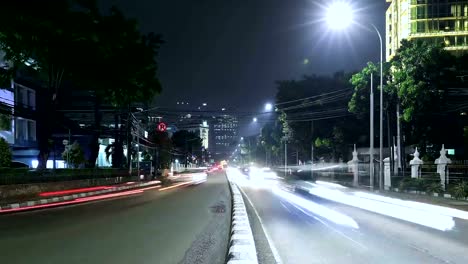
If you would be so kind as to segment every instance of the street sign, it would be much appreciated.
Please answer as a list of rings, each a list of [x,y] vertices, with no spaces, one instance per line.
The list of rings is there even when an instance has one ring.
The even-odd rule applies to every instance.
[[[157,129],[159,132],[165,132],[167,129],[167,125],[164,123],[162,122],[158,124]]]

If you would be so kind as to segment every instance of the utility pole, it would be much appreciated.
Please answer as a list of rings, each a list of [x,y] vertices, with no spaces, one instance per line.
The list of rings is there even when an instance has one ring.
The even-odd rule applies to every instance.
[[[285,141],[285,168],[284,170],[285,174],[285,178],[287,175],[287,141]]]
[[[313,179],[313,168],[314,152],[314,143],[313,139],[314,133],[314,128],[313,119],[311,122],[311,179]]]
[[[137,134],[137,154],[136,152],[137,160],[137,169],[138,179],[140,179],[140,162],[139,164],[140,156],[140,143],[139,141],[140,137],[139,133],[140,135],[140,125],[138,121]]]
[[[397,158],[396,165],[398,169],[402,168],[402,166],[401,166],[403,158],[401,152],[401,134],[400,128],[401,130],[400,115],[400,105],[398,101],[396,108],[397,124]]]
[[[380,161],[379,162],[379,190],[383,191],[384,187],[384,183],[383,182],[384,176],[383,169],[384,171],[383,164],[383,88],[384,90],[383,83],[383,49],[382,38],[379,32],[380,43],[381,43],[380,65],[380,120],[379,142],[380,140],[379,157]]]
[[[374,102],[373,81],[373,74],[371,71],[370,83],[371,81],[370,90],[370,146],[369,150],[370,160],[370,189],[373,190],[374,188]]]
[[[128,108],[127,127],[126,126],[127,138],[127,165],[129,170],[129,174],[131,177],[132,173],[132,165],[131,152],[133,136],[132,134],[133,123],[131,119],[132,118],[131,114],[131,110],[129,106]],[[114,142],[114,144],[117,144],[117,135]],[[116,123],[116,128],[114,129],[117,129],[117,125]]]
[[[69,129],[69,135],[70,149],[68,150],[71,150],[71,143],[72,145],[71,140],[71,129]],[[67,159],[68,159],[67,163],[70,164],[70,151],[68,151],[67,154]]]

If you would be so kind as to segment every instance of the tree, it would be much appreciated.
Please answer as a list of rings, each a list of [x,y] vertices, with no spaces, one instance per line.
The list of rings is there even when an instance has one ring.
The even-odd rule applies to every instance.
[[[445,50],[443,44],[433,44],[426,41],[417,40],[413,41],[403,40],[400,47],[397,51],[396,55],[392,60],[392,80],[391,85],[395,86],[400,100],[403,112],[403,118],[406,122],[411,120],[420,113],[427,113],[441,110],[446,94],[446,89],[448,85],[455,77],[453,67],[456,62],[455,58]]]
[[[117,8],[113,7],[109,16],[100,15],[94,0],[89,6],[91,20],[95,22],[86,31],[89,35],[90,40],[82,51],[95,60],[91,65],[87,60],[81,64],[75,64],[73,80],[79,86],[91,90],[95,98],[94,116],[93,135],[91,146],[91,155],[89,164],[95,164],[99,149],[99,139],[102,129],[101,125],[102,117],[99,109],[102,104],[112,104],[118,111],[127,112],[132,110],[132,104],[137,102],[150,103],[161,90],[161,86],[157,77],[157,63],[156,59],[160,46],[163,42],[160,36],[153,33],[145,34],[139,33],[136,20],[126,18]],[[115,145],[122,145],[123,141],[116,137]]]
[[[11,131],[12,127],[12,116],[8,114],[6,114],[0,113],[0,130],[2,130]]]
[[[346,144],[356,143],[363,131],[363,126],[356,126],[356,117],[348,112],[347,104],[350,99],[352,88],[348,80],[349,75],[342,72],[338,72],[331,76],[316,76],[318,75],[305,76],[300,80],[278,81],[277,86],[278,90],[276,98],[279,111],[279,122],[282,126],[281,130],[282,136],[289,135],[283,139],[289,138],[288,150],[299,152],[299,160],[306,160],[310,159],[311,144],[318,138],[334,138],[334,131],[343,135],[340,139],[341,141],[331,141],[332,146],[330,149],[331,153],[330,157],[335,158],[344,157],[347,153]],[[341,130],[333,129],[340,126]],[[277,147],[282,147],[282,143],[277,145]],[[345,128],[349,125],[352,129]]]
[[[164,132],[156,131],[154,128],[150,134],[150,140],[155,143],[156,148],[155,151],[156,152],[153,156],[153,163],[162,169],[167,169],[170,167],[172,154],[173,145],[168,133]]]
[[[83,164],[84,164],[86,160],[85,159],[84,153],[80,145],[76,140],[73,144],[69,145],[67,145],[65,150],[62,154],[62,158],[67,161],[69,165],[70,165],[74,168],[78,168]]]
[[[118,144],[117,145],[115,141],[113,143],[108,145],[105,149],[106,158],[107,162],[110,162],[110,158],[112,157],[111,164],[112,162],[112,168],[120,168],[122,164],[122,161],[124,157],[123,152],[123,146],[122,144]],[[126,153],[129,154],[133,156],[135,151],[132,149]]]
[[[458,145],[463,139],[463,129],[460,125],[460,118],[458,110],[463,109],[463,104],[455,103],[461,99],[463,102],[463,97],[457,96],[450,96],[450,89],[467,87],[456,76],[465,74],[466,66],[466,61],[462,62],[466,57],[457,58],[444,49],[444,44],[418,40],[403,40],[400,47],[391,62],[392,68],[392,77],[388,83],[396,92],[403,112],[404,130],[409,144],[418,144],[427,153],[432,151],[425,146],[448,144]],[[434,151],[434,156],[438,153]]]
[[[174,133],[172,137],[172,143],[175,150],[179,152],[184,154],[185,158],[185,164],[186,166],[190,156],[196,156],[201,157],[202,145],[202,140],[197,134],[197,133],[185,130],[181,130]]]
[[[38,92],[37,109],[38,113],[37,128],[37,135],[39,152],[38,159],[39,163],[38,168],[45,168],[50,151],[48,142],[51,136],[55,121],[56,109],[62,93],[62,85],[64,77],[69,74],[73,64],[77,61],[87,60],[76,50],[88,39],[81,35],[82,31],[79,29],[87,22],[92,22],[86,20],[86,10],[80,11],[74,11],[85,7],[79,4],[83,1],[28,1],[20,0],[4,3],[0,12],[0,23],[3,25],[0,30],[0,49],[5,52],[5,58],[10,64],[3,79],[14,77],[20,70],[30,76],[41,79],[45,84],[46,90]]]
[[[281,126],[278,120],[274,122],[270,122],[266,124],[262,127],[260,141],[265,151],[267,156],[269,157],[270,163],[277,164],[279,163],[281,143],[281,139],[282,135]]]
[[[9,167],[11,166],[12,156],[10,147],[8,143],[4,138],[0,138],[0,167]]]
[[[63,100],[64,88],[80,88],[92,91],[95,96],[95,123],[93,127],[95,131],[91,158],[88,164],[94,164],[97,157],[101,118],[98,107],[104,102],[110,102],[120,111],[128,109],[133,102],[148,102],[162,89],[156,76],[157,68],[156,57],[159,47],[162,42],[161,37],[153,33],[141,34],[137,29],[136,20],[126,19],[118,9],[113,8],[108,16],[101,15],[94,0],[85,1],[81,0],[59,1],[48,0],[42,1],[27,1],[21,0],[7,2],[0,11],[0,48],[5,51],[5,59],[11,63],[11,67],[2,75],[2,79],[12,78],[20,70],[31,76],[44,81],[46,89],[38,95],[38,106],[37,134],[39,149],[39,168],[44,168],[49,154],[48,141],[56,124],[54,117],[60,104],[64,104]],[[116,138],[116,145],[123,145],[120,139]],[[62,85],[65,80],[74,84]],[[122,146],[115,149],[123,150]]]

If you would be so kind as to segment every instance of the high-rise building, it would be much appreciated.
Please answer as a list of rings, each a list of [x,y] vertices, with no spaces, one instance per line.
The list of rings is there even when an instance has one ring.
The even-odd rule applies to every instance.
[[[468,0],[385,0],[391,3],[386,12],[386,58],[388,62],[394,56],[396,51],[400,46],[403,39],[421,39],[428,41],[445,44],[446,49],[455,53],[459,53],[468,51]]]
[[[213,118],[210,123],[212,127],[210,150],[211,153],[215,159],[224,159],[228,157],[232,152],[237,144],[239,140],[238,135],[238,119],[231,115],[221,115]]]
[[[207,121],[204,121],[200,124],[196,124],[191,126],[187,126],[186,129],[189,131],[194,132],[201,138],[202,142],[202,146],[204,149],[208,149],[210,147],[209,144],[209,127]]]

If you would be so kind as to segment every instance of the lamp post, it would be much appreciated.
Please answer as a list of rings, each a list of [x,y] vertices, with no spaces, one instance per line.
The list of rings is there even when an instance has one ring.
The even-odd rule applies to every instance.
[[[372,28],[373,27],[377,34],[379,38],[380,44],[380,109],[379,130],[379,190],[383,190],[384,185],[383,184],[383,45],[382,36],[380,32],[374,24],[371,24]]]
[[[342,1],[338,1],[331,4],[327,9],[326,20],[330,28],[337,30],[343,29],[353,23],[353,10],[349,3]],[[379,141],[380,145],[379,146],[379,189],[383,191],[383,42],[381,33],[375,25],[371,22],[370,26],[374,29],[378,36],[380,44],[380,100]],[[373,124],[373,120],[371,120],[371,125]],[[373,113],[373,109],[371,109],[371,113]],[[371,151],[373,152],[373,148]]]

